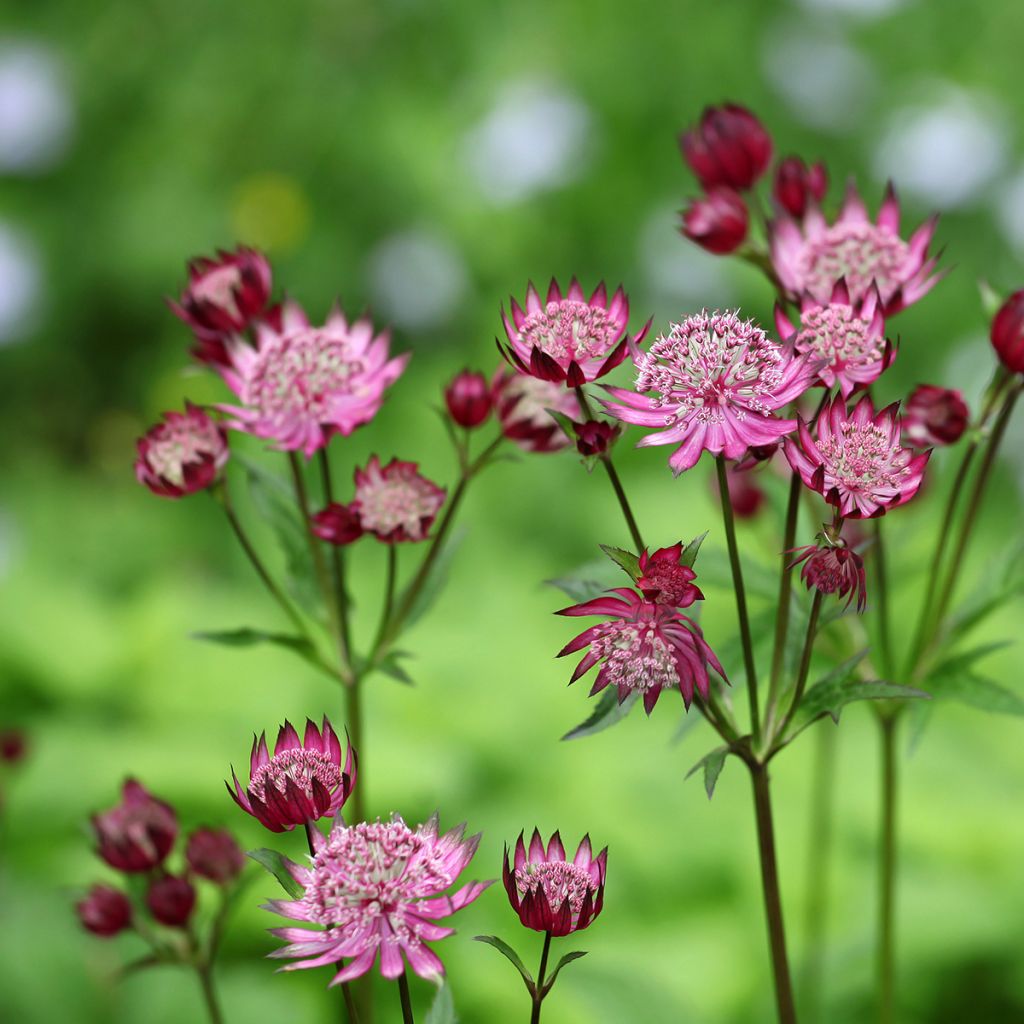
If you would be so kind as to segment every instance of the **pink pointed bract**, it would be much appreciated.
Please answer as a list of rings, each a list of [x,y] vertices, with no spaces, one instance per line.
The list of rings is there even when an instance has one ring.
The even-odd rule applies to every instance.
[[[800,421],[798,439],[786,438],[785,449],[787,460],[806,485],[819,493],[847,519],[874,518],[910,500],[919,488],[930,451],[918,455],[901,444],[901,427],[896,405],[891,405],[876,414],[870,398],[865,395],[851,411],[838,396],[819,414],[813,435],[806,423]]]
[[[561,610],[556,614],[571,616],[608,616],[612,621],[593,626],[577,636],[558,653],[559,658],[589,648],[572,675],[570,683],[575,682],[596,665],[601,664],[590,694],[595,695],[609,685],[615,686],[620,704],[632,694],[641,695],[647,714],[652,711],[662,691],[667,688],[678,688],[688,709],[695,691],[706,699],[709,691],[708,665],[724,679],[724,671],[696,623],[670,605],[656,603],[628,588],[615,588],[605,596]]]
[[[116,870],[127,873],[147,872],[161,865],[172,849],[178,830],[177,818],[172,806],[154,797],[135,779],[127,779],[123,786],[121,803],[115,807],[92,817],[92,825],[97,841],[97,851],[100,857]]]
[[[900,207],[892,187],[888,188],[876,222],[871,221],[861,198],[851,182],[839,217],[832,225],[827,222],[816,202],[811,204],[800,222],[787,214],[780,215],[770,226],[771,260],[778,279],[794,301],[806,293],[821,304],[829,302],[834,286],[844,278],[852,301],[858,304],[875,285],[880,293],[884,315],[890,316],[920,300],[940,278],[934,271],[938,259],[927,255],[937,222],[933,216],[905,240],[900,235]]]
[[[806,295],[801,298],[799,320],[795,323],[779,304],[775,311],[776,327],[781,338],[792,343],[796,351],[819,363],[818,379],[827,388],[839,387],[844,399],[877,379],[891,364],[896,352],[885,336],[885,323],[879,294],[873,286],[857,303],[852,302],[845,281],[840,280],[833,288],[827,303],[820,303]]]
[[[446,491],[418,473],[418,464],[394,459],[382,468],[379,458],[374,454],[365,468],[355,470],[355,498],[351,508],[357,512],[362,529],[386,543],[415,542],[425,540],[432,524],[445,501]]]
[[[697,600],[704,600],[704,595],[692,581],[697,577],[693,569],[680,563],[684,547],[681,541],[673,545],[658,549],[649,555],[645,549],[638,559],[641,575],[636,579],[637,586],[648,600],[673,607],[687,608]]]
[[[568,860],[558,831],[552,834],[546,849],[536,828],[527,849],[522,832],[516,844],[511,865],[507,846],[503,866],[503,882],[511,905],[525,927],[557,936],[563,936],[587,928],[602,910],[606,875],[607,846],[594,858],[589,836],[584,836],[572,860]]]
[[[809,590],[815,590],[826,595],[836,594],[841,601],[845,596],[847,608],[856,596],[858,614],[862,613],[866,605],[866,575],[863,560],[859,554],[843,542],[838,544],[827,543],[810,545],[797,549],[791,553],[797,556],[790,565],[790,569],[802,564],[801,578]]]
[[[254,739],[250,760],[250,781],[244,790],[232,769],[233,786],[227,783],[228,792],[239,806],[273,832],[289,831],[297,826],[335,815],[341,810],[351,793],[356,781],[357,759],[355,751],[347,743],[344,758],[340,742],[329,721],[325,716],[320,729],[308,719],[302,740],[288,721],[280,728],[273,756],[269,752],[265,733]]]
[[[454,929],[437,923],[474,901],[490,883],[471,882],[448,895],[448,891],[475,854],[481,836],[464,839],[464,826],[439,835],[437,815],[413,830],[396,814],[391,820],[360,823],[349,828],[337,823],[326,838],[314,832],[316,848],[309,868],[289,863],[289,871],[305,892],[299,900],[273,900],[267,908],[291,920],[323,928],[285,927],[271,932],[290,944],[270,955],[294,960],[284,970],[332,966],[351,958],[334,976],[331,985],[349,981],[370,971],[377,961],[384,978],[395,979],[409,967],[420,976],[434,981],[444,974],[443,964],[428,944],[453,934]]]
[[[672,325],[669,334],[658,337],[647,352],[634,351],[633,359],[637,369],[636,391],[607,386],[612,401],[602,400],[608,411],[624,422],[659,429],[641,439],[639,446],[678,445],[668,462],[676,475],[695,466],[704,450],[731,459],[741,459],[751,447],[773,444],[795,429],[797,421],[776,417],[773,413],[800,395],[814,382],[816,366],[791,348],[773,342],[753,321],[740,319],[735,313],[703,312]]]
[[[185,413],[171,412],[165,414],[163,420],[137,441],[136,479],[160,497],[179,498],[208,488],[217,480],[229,456],[225,429],[198,407],[187,402]]]
[[[524,309],[513,297],[511,301],[511,317],[501,310],[508,344],[499,347],[508,362],[521,373],[574,388],[599,378],[621,363],[627,354],[628,300],[620,285],[609,301],[603,282],[588,298],[574,277],[564,297],[558,283],[553,278],[544,301],[531,283],[528,287]],[[634,341],[642,340],[650,324],[640,331]]]
[[[228,342],[229,365],[218,367],[220,374],[242,404],[221,406],[232,417],[229,426],[272,442],[280,450],[303,452],[308,457],[325,446],[334,434],[347,435],[374,418],[383,403],[385,392],[402,373],[409,358],[408,354],[389,359],[389,333],[375,334],[371,322],[365,317],[350,324],[340,309],[335,308],[322,328],[311,326],[304,312],[295,302],[286,302],[277,327],[265,322],[257,324],[255,346],[236,335]]]
[[[494,380],[495,405],[503,435],[524,450],[532,452],[553,452],[569,446],[572,442],[547,410],[551,409],[560,412],[575,421],[582,418],[582,411],[575,394],[557,383],[517,373],[507,373],[499,370]]]

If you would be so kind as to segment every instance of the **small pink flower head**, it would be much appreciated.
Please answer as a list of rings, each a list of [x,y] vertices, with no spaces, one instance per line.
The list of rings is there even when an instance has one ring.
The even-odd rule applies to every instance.
[[[83,927],[90,932],[101,937],[111,937],[131,927],[133,912],[131,903],[128,898],[121,890],[101,884],[92,886],[85,897],[75,904],[75,911]]]
[[[137,780],[129,779],[124,783],[122,802],[115,807],[92,817],[92,825],[97,839],[99,856],[116,870],[127,873],[147,872],[160,865],[171,851],[178,831],[176,814],[170,805],[153,797]]]
[[[644,550],[639,557],[640,575],[635,583],[646,599],[655,603],[677,608],[689,607],[697,600],[704,600],[704,595],[692,581],[697,577],[692,567],[680,564],[684,546],[681,541],[671,546],[658,549],[651,554]]]
[[[27,741],[24,732],[19,729],[11,728],[0,731],[0,761],[10,764],[15,764],[24,759],[27,748]]]
[[[903,438],[910,445],[917,448],[940,447],[953,444],[958,441],[966,429],[969,421],[969,409],[960,391],[922,384],[913,391],[904,408],[902,419]]]
[[[735,313],[701,312],[671,326],[669,334],[658,337],[647,352],[635,352],[633,358],[637,368],[636,391],[607,386],[607,390],[614,400],[602,402],[611,414],[628,423],[661,429],[644,437],[637,446],[678,444],[668,463],[676,475],[694,466],[704,450],[733,459],[742,458],[750,447],[774,444],[796,427],[796,421],[776,417],[772,414],[805,391],[815,379],[816,366],[789,347],[770,341],[764,331],[750,320],[742,321]],[[637,392],[655,392],[651,398]]]
[[[755,517],[763,507],[766,497],[752,468],[760,461],[752,453],[740,463],[728,467],[726,478],[730,503],[735,517],[739,519],[750,519]],[[713,475],[709,480],[714,499],[720,502],[721,496],[717,481]]]
[[[797,555],[789,568],[803,563],[801,577],[808,589],[827,595],[836,594],[840,600],[845,596],[847,608],[856,595],[858,613],[863,613],[866,605],[866,576],[863,561],[860,555],[839,538],[835,544],[826,538],[824,542],[796,549],[791,553]]]
[[[325,715],[320,729],[308,719],[303,740],[287,720],[280,729],[273,756],[269,753],[265,733],[254,739],[250,760],[250,782],[244,791],[232,769],[234,788],[226,783],[228,791],[239,806],[271,831],[279,833],[338,813],[347,800],[356,782],[357,757],[349,743],[343,760],[339,739]]]
[[[599,456],[604,454],[611,449],[621,432],[621,426],[603,421],[590,420],[582,423],[573,422],[573,432],[577,451],[585,458]]]
[[[384,468],[375,454],[364,469],[355,469],[355,499],[351,506],[358,512],[361,528],[385,543],[414,542],[425,540],[434,521],[445,500],[446,491],[418,473],[418,464],[394,459]]]
[[[749,224],[749,213],[745,202],[737,192],[727,186],[717,186],[710,189],[704,196],[691,200],[682,215],[681,231],[688,238],[708,251],[720,255],[732,253],[742,245],[747,236]]]
[[[772,153],[772,139],[761,123],[747,108],[733,104],[726,104],[719,107],[708,107],[703,113],[699,126],[683,134],[679,139],[682,155],[706,190],[722,184],[738,190],[749,189],[765,172],[770,162]]]
[[[339,965],[343,958],[353,958],[334,975],[331,985],[349,981],[370,971],[379,955],[381,973],[385,978],[396,979],[408,966],[420,976],[434,981],[444,974],[443,964],[427,943],[452,935],[455,929],[436,923],[474,901],[490,883],[468,883],[450,895],[445,893],[472,859],[481,836],[464,839],[464,825],[439,836],[437,815],[413,830],[397,814],[389,822],[367,822],[348,827],[336,822],[328,837],[313,833],[317,848],[309,868],[288,865],[293,877],[304,888],[304,896],[294,901],[272,901],[266,908],[294,921],[321,926],[323,930],[287,927],[271,931],[290,944],[270,955],[297,960],[282,969],[286,970]]]
[[[196,874],[220,885],[227,885],[234,881],[242,871],[245,865],[245,856],[230,832],[225,829],[201,827],[192,832],[187,841],[185,856],[190,870]]]
[[[559,658],[590,647],[570,678],[570,685],[597,664],[602,663],[591,691],[592,696],[611,684],[616,687],[620,704],[632,693],[641,694],[646,712],[650,715],[663,689],[677,687],[683,696],[685,707],[689,707],[695,690],[705,699],[709,692],[708,664],[724,679],[724,672],[696,623],[671,606],[650,601],[630,588],[615,588],[606,596],[560,610],[557,614],[571,616],[600,615],[610,617],[611,621],[590,627],[575,638],[558,653]]]
[[[865,395],[852,410],[837,396],[822,412],[817,420],[814,437],[801,419],[798,440],[787,438],[785,448],[786,459],[808,487],[818,492],[846,518],[854,519],[878,517],[910,500],[919,488],[930,451],[916,455],[900,443],[901,426],[896,404],[876,414],[870,398]]]
[[[993,319],[990,330],[991,342],[1000,360],[1007,369],[1014,373],[1024,373],[1024,290],[1019,290],[1011,295],[1002,305]]]
[[[152,881],[147,889],[146,904],[155,920],[169,927],[185,928],[195,906],[196,894],[194,887],[186,878],[169,875],[165,875]]]
[[[463,370],[452,379],[445,391],[444,396],[449,415],[455,424],[466,429],[473,429],[483,424],[490,416],[493,406],[493,397],[491,384],[482,373]]]
[[[594,859],[589,836],[584,836],[572,861],[568,861],[559,833],[553,834],[545,850],[539,831],[535,829],[528,850],[525,845],[523,832],[518,838],[511,865],[506,846],[503,867],[503,882],[511,905],[525,927],[557,936],[563,936],[585,929],[602,912],[606,874],[607,847]]]
[[[383,403],[386,390],[399,378],[410,356],[404,355],[389,360],[389,333],[374,334],[372,323],[365,317],[350,324],[337,306],[322,327],[312,327],[302,309],[294,302],[285,302],[278,325],[262,322],[257,326],[255,348],[237,335],[228,341],[229,364],[218,368],[223,378],[242,404],[221,407],[235,418],[228,425],[272,442],[278,450],[301,451],[308,457],[326,445],[333,434],[347,435],[374,418]]]
[[[877,379],[892,364],[896,351],[885,336],[885,324],[878,292],[873,286],[856,304],[852,302],[844,280],[840,280],[834,287],[828,302],[823,304],[806,295],[801,299],[799,323],[794,323],[780,304],[776,305],[775,314],[776,326],[781,338],[792,342],[796,351],[819,363],[818,379],[828,389],[838,386],[844,399]]]
[[[347,504],[334,502],[311,517],[311,531],[319,538],[335,546],[344,546],[358,540],[364,533],[357,506],[354,502]]]
[[[885,316],[890,316],[920,300],[940,278],[934,273],[936,258],[927,255],[937,222],[932,217],[905,242],[899,235],[900,207],[892,187],[888,188],[876,222],[870,220],[862,200],[851,182],[839,218],[829,226],[816,202],[810,206],[801,223],[784,214],[772,223],[770,233],[772,264],[780,281],[794,301],[804,293],[823,304],[828,303],[835,285],[841,278],[845,280],[852,303],[860,303],[875,285],[879,291]]]
[[[627,354],[629,302],[620,285],[609,302],[605,285],[601,282],[588,299],[574,277],[564,297],[556,280],[552,279],[544,302],[531,282],[528,286],[524,310],[511,298],[511,318],[501,310],[508,344],[499,348],[508,363],[520,373],[573,388],[599,378],[621,363]],[[645,336],[649,324],[633,339],[638,342]]]
[[[138,455],[135,464],[136,479],[160,497],[178,498],[209,488],[218,478],[229,456],[225,429],[198,407],[186,402],[185,413],[169,412],[137,442]]]
[[[557,383],[521,374],[504,373],[499,370],[494,382],[496,408],[503,435],[525,451],[542,453],[557,451],[569,446],[572,442],[550,414],[548,409],[560,412],[574,420],[582,418],[582,411],[575,395]]]
[[[776,169],[773,190],[774,197],[779,206],[795,218],[799,219],[803,217],[810,205],[820,203],[828,189],[828,175],[824,164],[817,162],[809,168],[799,156],[789,156],[780,161]]]
[[[228,365],[230,361],[227,353],[226,340],[228,335],[244,331],[255,321],[267,316],[271,282],[271,269],[264,253],[240,245],[233,253],[219,250],[215,259],[200,257],[188,263],[189,282],[178,303],[168,301],[172,311],[193,330],[198,344],[193,353],[200,361],[214,365]]]

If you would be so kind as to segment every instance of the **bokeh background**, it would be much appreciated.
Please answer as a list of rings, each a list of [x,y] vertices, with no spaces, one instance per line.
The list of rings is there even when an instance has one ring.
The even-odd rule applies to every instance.
[[[133,440],[162,410],[225,395],[213,377],[187,365],[188,334],[163,304],[183,283],[185,258],[242,240],[270,251],[279,283],[318,317],[338,295],[351,313],[368,306],[415,358],[373,427],[331,448],[340,476],[373,451],[419,460],[435,479],[451,480],[453,465],[436,409],[444,381],[463,364],[493,369],[499,303],[553,274],[627,285],[638,324],[726,303],[768,319],[772,295],[754,272],[704,255],[677,235],[677,210],[695,185],[679,159],[674,135],[708,103],[731,98],[755,108],[772,130],[779,149],[829,161],[835,202],[846,174],[855,174],[873,204],[892,175],[914,224],[937,208],[949,279],[898,321],[901,355],[880,389],[888,400],[924,381],[961,387],[975,401],[992,367],[975,280],[1006,290],[1023,284],[1024,158],[1019,48],[1024,8],[1008,2],[964,7],[916,0],[792,0],[788,2],[463,2],[303,0],[297,3],[43,0],[4,7],[0,46],[0,419],[5,444],[0,496],[0,724],[26,730],[29,756],[5,778],[0,867],[0,1020],[174,1023],[201,1018],[195,983],[170,968],[114,981],[118,965],[138,950],[131,937],[105,943],[80,933],[70,907],[81,887],[105,875],[85,832],[89,813],[112,804],[127,772],[176,805],[185,824],[228,823],[247,847],[266,839],[226,798],[221,779],[245,761],[252,731],[342,708],[339,692],[283,652],[209,647],[188,637],[194,630],[279,625],[210,500],[159,501],[132,480]],[[450,588],[410,637],[414,689],[377,677],[368,692],[367,797],[373,812],[466,821],[485,835],[472,872],[496,877],[503,844],[536,823],[574,839],[586,830],[612,848],[605,914],[576,944],[592,952],[565,973],[544,1014],[557,1022],[768,1022],[771,1004],[747,779],[730,763],[711,802],[686,770],[714,744],[702,725],[677,741],[682,705],[667,695],[654,713],[578,743],[557,740],[590,711],[583,685],[567,689],[568,666],[552,657],[573,631],[551,614],[564,600],[542,581],[594,559],[597,542],[627,542],[607,485],[566,454],[499,464],[470,495]],[[903,1022],[1024,1020],[1024,773],[1021,721],[941,703],[913,751],[905,744],[899,940]],[[867,709],[851,708],[836,736],[835,860],[830,874],[821,1021],[858,1022],[872,1019],[876,738]],[[260,900],[275,888],[261,876],[230,925],[220,980],[229,1021],[339,1019],[325,972],[274,975]],[[470,936],[496,931],[536,962],[538,937],[521,931],[499,888],[462,913],[459,934],[441,947],[464,1022],[523,1020],[526,996],[510,965]],[[709,529],[708,549],[724,546],[705,465],[674,483],[661,452],[622,445],[621,468],[647,536],[662,544]],[[807,951],[808,810],[817,746],[809,738],[775,763],[779,840],[791,949],[798,973]],[[1017,424],[962,580],[964,592],[999,565],[1018,532],[1024,446]],[[936,493],[891,520],[899,624],[915,609],[937,511]],[[735,628],[731,594],[711,580],[703,618],[712,644],[727,645]],[[356,556],[364,631],[374,615],[383,552],[366,542]],[[742,529],[748,560],[770,564],[779,542],[777,509]],[[1019,689],[1019,655],[1013,647],[990,658],[989,674]],[[1015,633],[1019,604],[990,623],[992,637]],[[936,456],[933,475],[948,480],[948,459]],[[300,836],[284,836],[281,848],[301,854]]]

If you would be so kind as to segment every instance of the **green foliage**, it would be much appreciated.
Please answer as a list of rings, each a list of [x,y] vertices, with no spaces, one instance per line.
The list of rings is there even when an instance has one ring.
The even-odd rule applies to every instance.
[[[534,979],[515,950],[507,943],[496,935],[479,935],[474,937],[476,941],[482,942],[491,945],[510,961],[520,974],[528,990],[532,996],[536,987]]]
[[[467,534],[465,527],[454,528],[444,542],[425,581],[411,604],[402,624],[405,627],[412,625],[425,615],[441,594],[448,579],[455,556]],[[404,598],[404,593],[398,603],[399,608]]]
[[[563,968],[570,963],[587,955],[587,951],[573,951],[563,955],[559,960],[545,981],[542,992],[545,996],[551,990],[554,985],[558,975]]]
[[[286,858],[277,851],[267,848],[247,851],[247,856],[257,862],[276,878],[286,892],[294,899],[298,899],[302,897],[304,890],[294,878],[288,868]]]
[[[698,761],[686,774],[687,779],[702,769],[704,787],[709,800],[713,797],[714,791],[719,777],[724,767],[725,761],[730,753],[730,746],[724,745],[712,750]]]
[[[615,687],[609,686],[601,693],[594,711],[580,724],[563,736],[563,740],[577,739],[596,734],[624,720],[638,700],[638,694],[634,692],[630,694],[620,704]]]
[[[456,1014],[451,988],[446,979],[442,980],[431,1006],[424,1020],[425,1024],[458,1024],[458,1018]]]
[[[601,544],[601,548],[610,559],[624,570],[634,583],[641,574],[638,556],[630,551],[612,546]]]

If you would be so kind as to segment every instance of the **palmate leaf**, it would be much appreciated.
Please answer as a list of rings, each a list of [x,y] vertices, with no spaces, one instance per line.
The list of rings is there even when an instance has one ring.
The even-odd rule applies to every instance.
[[[617,689],[613,686],[608,686],[602,693],[593,712],[586,720],[563,736],[563,740],[577,739],[592,735],[608,728],[623,720],[637,703],[638,693],[633,692],[620,704],[618,700]]]
[[[424,1024],[458,1024],[458,1018],[456,1014],[452,992],[447,980],[442,979],[432,1004],[424,1020]]]
[[[719,777],[722,771],[726,759],[730,752],[729,746],[723,745],[714,749],[704,756],[690,769],[685,778],[689,778],[700,770],[703,770],[704,787],[710,801],[712,797]]]
[[[1011,645],[1006,641],[984,644],[952,656],[932,670],[924,683],[935,698],[955,700],[981,710],[1020,716],[1024,714],[1024,698],[978,672],[977,665],[985,656]]]
[[[266,848],[247,851],[247,856],[258,863],[274,876],[289,895],[294,899],[300,899],[303,895],[304,891],[302,887],[293,877],[287,867],[283,856],[276,851]]]

